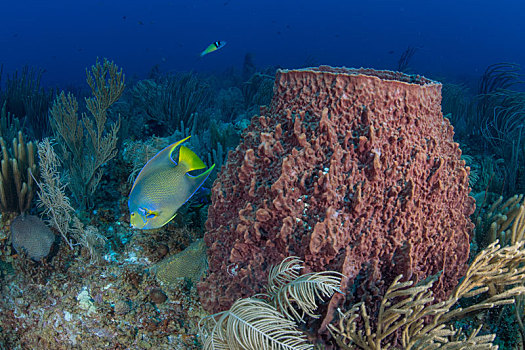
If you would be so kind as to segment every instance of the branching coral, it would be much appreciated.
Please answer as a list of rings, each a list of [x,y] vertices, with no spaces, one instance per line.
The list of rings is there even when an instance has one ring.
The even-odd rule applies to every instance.
[[[6,87],[4,92],[5,106],[8,112],[21,119],[26,118],[26,126],[33,138],[39,139],[43,136],[47,136],[50,130],[48,115],[48,110],[55,93],[53,89],[47,90],[41,86],[41,80],[44,70],[31,68],[25,65],[20,72],[16,72],[11,76],[7,76]]]
[[[487,147],[496,155],[505,160],[504,166],[506,179],[505,183],[506,189],[509,193],[513,193],[518,179],[518,166],[522,151],[522,139],[525,135],[523,128],[523,117],[525,113],[525,93],[515,89],[516,86],[523,83],[520,72],[520,66],[515,64],[501,63],[489,66],[482,77],[478,93],[475,113],[469,125],[480,132]]]
[[[501,196],[484,211],[482,215],[478,214],[476,220],[476,240],[485,246],[497,240],[498,240],[504,245],[512,245],[523,239],[522,219],[524,210],[523,195],[515,195],[503,202],[503,197]],[[480,203],[478,211],[481,212],[484,203]]]
[[[12,113],[7,110],[7,101],[5,101],[0,111],[0,136],[7,140],[11,140],[14,138],[16,138],[19,131],[23,129],[19,118]]]
[[[495,335],[478,335],[480,328],[476,329],[467,337],[461,330],[456,330],[449,322],[477,312],[501,305],[512,304],[515,297],[525,294],[525,287],[519,284],[525,277],[525,241],[511,246],[501,247],[496,241],[478,254],[470,265],[464,278],[453,291],[449,298],[441,302],[435,302],[431,289],[434,280],[424,281],[414,286],[412,281],[401,282],[402,276],[398,276],[388,289],[382,300],[376,325],[366,311],[366,306],[361,302],[342,315],[338,326],[329,326],[339,345],[344,349],[353,349],[357,346],[362,349],[372,350],[389,349],[391,344],[386,342],[393,333],[401,334],[400,341],[403,349],[435,349],[440,348],[469,349],[475,346],[478,349],[498,349],[491,343]],[[489,292],[489,285],[501,288],[500,292],[489,295],[467,307],[456,307],[458,300],[477,297]],[[360,323],[364,329],[358,328]],[[356,322],[361,318],[361,323]]]
[[[42,182],[38,184],[39,188],[38,197],[38,206],[44,208],[44,213],[48,218],[48,223],[57,230],[71,249],[73,249],[73,241],[78,238],[78,227],[80,223],[77,218],[74,222],[74,210],[64,190],[66,185],[62,183],[59,173],[60,162],[50,142],[47,138],[38,144],[38,151],[41,167],[40,169]]]
[[[4,139],[0,136],[0,144],[2,155],[0,177],[0,207],[3,212],[17,212],[22,213],[26,212],[29,208],[33,198],[35,189],[34,182],[34,176],[38,176],[36,172],[37,167],[35,161],[34,146],[32,142],[25,143],[22,132],[18,132],[18,137],[13,139],[12,143],[12,147],[9,153]],[[12,152],[12,157],[8,154]]]
[[[24,134],[19,130],[22,130],[19,119],[11,113],[7,111],[7,100],[3,105],[0,111],[0,144],[2,156],[2,163],[0,173],[0,209],[4,212],[12,212],[25,213],[29,208],[33,199],[35,189],[33,176],[38,177],[34,151],[34,145],[31,141],[26,143],[24,139]],[[3,140],[12,140],[11,147]]]
[[[102,63],[97,62],[90,70],[86,70],[88,84],[91,88],[93,96],[86,99],[86,105],[91,115],[83,114],[80,120],[78,114],[78,102],[72,94],[61,93],[56,99],[50,111],[53,129],[61,148],[61,154],[64,164],[70,169],[70,188],[76,200],[84,207],[89,207],[92,203],[92,196],[97,188],[103,173],[103,165],[116,156],[117,135],[120,125],[120,119],[111,125],[107,123],[107,115],[109,107],[120,98],[124,89],[124,77],[121,70],[112,62],[105,59]]]
[[[182,125],[191,129],[195,130],[200,127],[203,121],[199,119],[199,112],[209,104],[211,92],[209,85],[199,80],[193,73],[183,73],[185,74],[170,75],[158,81],[150,80],[143,80],[134,87],[133,92],[134,98],[139,108],[143,108],[146,115],[144,122],[148,125],[153,121],[159,126],[150,132],[158,136],[166,136],[172,133]]]

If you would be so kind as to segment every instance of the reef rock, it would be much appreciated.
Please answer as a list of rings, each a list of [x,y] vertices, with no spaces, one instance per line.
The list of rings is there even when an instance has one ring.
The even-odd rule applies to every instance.
[[[263,291],[269,267],[292,255],[304,260],[307,271],[336,270],[347,276],[341,287],[347,296],[337,294],[331,299],[328,318],[345,297],[348,302],[381,296],[396,275],[403,274],[405,279],[421,280],[430,275],[441,274],[433,289],[437,296],[443,298],[456,284],[465,271],[473,225],[469,218],[476,206],[469,194],[468,178],[469,169],[460,158],[461,152],[457,143],[453,142],[453,128],[441,112],[441,84],[419,76],[410,76],[394,72],[321,66],[313,69],[279,70],[276,77],[273,99],[269,110],[262,109],[245,131],[240,145],[232,152],[213,186],[205,239],[209,257],[209,274],[198,288],[204,306],[212,312],[228,309],[235,300]]]
[[[40,260],[48,255],[55,240],[55,236],[42,220],[35,216],[29,215],[20,215],[11,222],[11,240],[15,250],[20,253],[22,250],[26,252],[28,257],[34,260]]]

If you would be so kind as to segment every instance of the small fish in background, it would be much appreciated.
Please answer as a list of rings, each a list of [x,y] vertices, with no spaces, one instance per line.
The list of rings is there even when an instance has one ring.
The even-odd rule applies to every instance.
[[[194,176],[187,173],[207,167],[196,154],[185,146],[180,146],[178,162],[173,161],[172,155],[176,148],[189,138],[188,137],[163,149],[156,155],[142,168],[133,185],[128,200],[128,205],[130,212],[130,226],[139,229],[155,229],[163,226],[174,218],[178,209],[189,200],[202,185],[216,165],[214,164],[200,175]]]
[[[200,57],[202,57],[207,54],[215,51],[225,46],[227,42],[225,41],[216,41],[208,46],[205,50],[200,53]]]

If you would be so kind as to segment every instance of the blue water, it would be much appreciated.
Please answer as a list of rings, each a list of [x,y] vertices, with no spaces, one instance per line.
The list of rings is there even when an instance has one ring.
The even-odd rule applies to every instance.
[[[25,65],[46,69],[42,84],[56,85],[84,83],[85,67],[91,66],[97,57],[108,57],[120,66],[128,76],[145,77],[153,65],[159,64],[161,71],[222,71],[232,66],[240,67],[246,53],[252,53],[257,66],[275,66],[291,68],[314,64],[357,67],[361,66],[382,69],[394,69],[402,52],[409,46],[418,48],[410,64],[414,72],[430,75],[454,77],[461,79],[480,75],[488,65],[497,62],[525,63],[525,32],[523,24],[524,1],[337,1],[250,1],[232,0],[210,1],[169,1],[161,0],[139,1],[45,1],[35,0],[11,1],[3,0],[0,14],[0,64],[4,64],[4,73],[11,73]],[[215,40],[224,40],[229,43],[225,48],[201,59],[197,55]]]

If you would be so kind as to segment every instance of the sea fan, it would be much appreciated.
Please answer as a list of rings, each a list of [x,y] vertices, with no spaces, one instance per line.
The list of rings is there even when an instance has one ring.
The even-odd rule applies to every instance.
[[[288,257],[277,266],[270,269],[269,278],[267,289],[268,294],[261,294],[255,297],[237,300],[229,310],[203,318],[199,325],[205,338],[204,349],[220,350],[225,349],[239,349],[250,350],[281,349],[298,350],[313,349],[313,345],[308,343],[305,334],[298,330],[295,321],[304,321],[304,314],[314,317],[318,317],[314,312],[317,307],[316,300],[331,296],[334,292],[338,292],[342,275],[336,272],[324,272],[299,275],[302,261],[295,257]],[[300,311],[296,310],[295,304]]]

